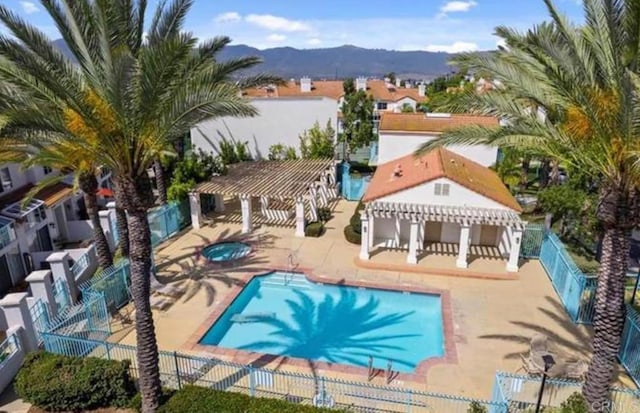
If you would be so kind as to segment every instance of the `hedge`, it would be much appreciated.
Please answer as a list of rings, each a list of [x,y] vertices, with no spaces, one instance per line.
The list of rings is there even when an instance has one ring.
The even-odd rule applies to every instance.
[[[34,352],[26,356],[23,365],[16,378],[15,389],[18,395],[26,401],[42,409],[49,411],[82,411],[105,407],[126,407],[135,393],[135,386],[129,374],[129,361],[106,360],[95,358],[86,358],[70,357],[44,352]]]
[[[312,222],[308,224],[307,224],[305,228],[305,236],[310,237],[319,237],[324,234],[325,229],[324,224],[321,222]]]
[[[186,386],[181,390],[176,392],[160,409],[160,413],[208,413],[212,412],[227,413],[346,413],[345,410],[322,409],[306,405],[295,404],[279,399],[255,398],[241,393],[225,392],[218,391],[203,387],[191,386]]]
[[[353,227],[351,225],[347,225],[344,229],[344,235],[347,241],[354,244],[360,245],[361,243],[361,234],[354,231]]]

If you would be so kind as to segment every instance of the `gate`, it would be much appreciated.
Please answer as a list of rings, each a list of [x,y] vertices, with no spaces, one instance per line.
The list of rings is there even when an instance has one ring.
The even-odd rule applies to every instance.
[[[46,305],[41,299],[37,299],[29,308],[30,315],[32,320],[37,341],[39,346],[43,345],[42,333],[46,331],[48,327],[49,323],[49,314],[48,309]]]
[[[52,283],[53,296],[56,307],[56,313],[58,313],[65,309],[70,303],[70,295],[67,283],[62,278],[58,278]]]
[[[540,224],[528,224],[525,229],[522,240],[520,256],[524,258],[539,258],[542,244],[545,237],[545,233],[546,231],[544,226]]]

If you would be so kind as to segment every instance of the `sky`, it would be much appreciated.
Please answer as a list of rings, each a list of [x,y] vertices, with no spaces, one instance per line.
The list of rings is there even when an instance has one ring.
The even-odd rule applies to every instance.
[[[195,0],[195,4],[189,15],[185,29],[202,39],[220,35],[230,36],[234,44],[246,44],[260,49],[276,47],[315,48],[334,47],[347,44],[368,48],[454,52],[495,49],[499,40],[493,34],[494,28],[500,24],[524,30],[547,19],[548,14],[542,0],[424,0],[420,2],[393,2],[387,0],[319,0],[315,1],[283,0]],[[57,31],[37,0],[0,0],[4,4],[20,14],[53,38],[57,38]],[[580,0],[554,0],[558,7],[574,21],[580,21],[582,14]],[[149,0],[152,9],[159,0]]]

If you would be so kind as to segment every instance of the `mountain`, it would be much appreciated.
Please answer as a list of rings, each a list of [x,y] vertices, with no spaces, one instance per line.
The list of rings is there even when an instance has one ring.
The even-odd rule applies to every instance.
[[[430,78],[450,72],[452,68],[446,63],[453,55],[445,53],[439,53],[419,51],[395,51],[380,49],[368,49],[347,45],[333,48],[315,49],[297,49],[289,47],[274,48],[261,50],[244,45],[232,45],[225,48],[220,54],[220,60],[252,55],[263,58],[263,63],[250,72],[265,72],[281,76],[285,78],[298,78],[304,76],[329,79],[361,76],[376,77],[381,77],[390,72],[395,72],[399,77],[422,78]]]
[[[307,76],[318,79],[324,78],[329,79],[363,76],[379,78],[390,72],[395,72],[399,77],[417,79],[429,79],[450,72],[453,68],[446,63],[453,55],[441,52],[437,53],[420,51],[396,51],[381,49],[368,49],[347,45],[333,48],[313,49],[297,49],[289,47],[274,48],[261,50],[245,45],[232,45],[226,47],[219,55],[220,61],[247,56],[258,56],[263,59],[263,63],[248,71],[247,74],[266,73],[277,75],[287,79]],[[67,56],[71,55],[67,45],[61,38],[53,42]]]

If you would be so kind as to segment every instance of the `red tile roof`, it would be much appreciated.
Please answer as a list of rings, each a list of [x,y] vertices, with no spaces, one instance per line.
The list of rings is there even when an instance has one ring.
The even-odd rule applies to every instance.
[[[343,96],[343,81],[322,80],[324,81],[312,81],[312,88],[310,92],[302,92],[299,83],[295,81],[289,81],[280,86],[247,89],[243,92],[243,96],[261,98],[296,97],[325,97],[338,100]],[[421,102],[425,100],[425,96],[419,96],[418,89],[414,88],[396,88],[395,85],[388,84],[383,80],[367,80],[367,92],[377,100],[386,101],[397,101],[407,97],[411,98],[417,102]]]
[[[368,202],[415,187],[422,184],[441,178],[446,178],[470,190],[495,201],[518,212],[522,211],[521,207],[494,171],[464,157],[443,148],[439,148],[426,154],[422,158],[417,158],[412,154],[402,157],[378,166],[362,200]],[[399,170],[401,174],[395,174]]]
[[[53,206],[66,197],[74,192],[72,186],[62,182],[58,182],[42,189],[33,196],[34,199],[38,199],[44,202],[47,207]],[[0,198],[0,209],[19,201],[23,199],[35,185],[31,184],[27,184]]]
[[[472,125],[499,127],[499,120],[495,117],[464,114],[452,114],[448,117],[440,116],[428,116],[422,113],[397,113],[385,112],[382,116],[380,127],[380,131],[389,131],[421,133],[425,132],[440,133],[448,129]]]

